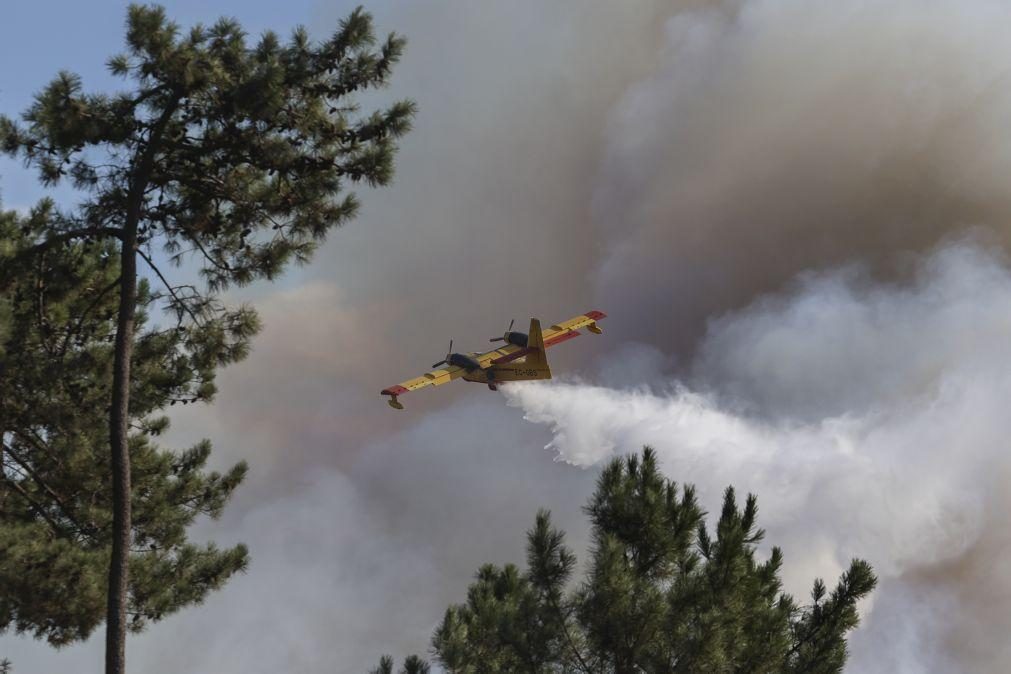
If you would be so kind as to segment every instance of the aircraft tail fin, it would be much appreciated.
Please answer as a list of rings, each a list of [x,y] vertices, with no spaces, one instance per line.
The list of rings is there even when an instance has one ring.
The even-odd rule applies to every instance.
[[[525,362],[528,367],[549,371],[546,355],[546,349],[544,343],[540,322],[537,318],[532,318],[530,324],[528,336],[527,348],[529,352],[526,358]]]

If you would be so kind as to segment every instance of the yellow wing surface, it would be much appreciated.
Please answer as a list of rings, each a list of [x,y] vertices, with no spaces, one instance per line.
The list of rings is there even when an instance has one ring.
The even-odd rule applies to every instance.
[[[596,325],[596,321],[606,317],[605,313],[598,311],[591,311],[586,313],[556,324],[542,330],[543,343],[546,348],[559,344],[579,336],[578,330],[585,327],[598,335],[603,331]],[[525,356],[530,352],[530,348],[509,345],[476,356],[483,367],[508,363]]]
[[[390,396],[389,405],[402,410],[402,406],[397,400],[400,395],[429,386],[438,386],[462,377],[466,372],[465,368],[458,366],[450,366],[430,371],[420,376],[381,390],[381,394]],[[591,311],[550,326],[542,331],[544,347],[549,347],[579,336],[579,329],[585,327],[598,335],[601,331],[595,322],[607,316],[601,311]],[[511,362],[527,355],[531,352],[530,348],[509,344],[487,352],[471,354],[483,369],[491,366]]]
[[[402,409],[402,405],[397,400],[398,396],[431,385],[437,386],[447,383],[464,375],[465,369],[456,365],[431,371],[423,375],[400,383],[382,390],[381,394],[391,396],[389,404],[398,409]]]

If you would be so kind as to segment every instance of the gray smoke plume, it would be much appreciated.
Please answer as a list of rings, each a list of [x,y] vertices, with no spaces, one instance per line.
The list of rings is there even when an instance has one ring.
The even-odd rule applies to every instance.
[[[882,277],[903,274],[906,251],[924,250],[965,225],[987,224],[996,244],[1006,244],[1011,236],[1011,198],[1005,177],[1011,165],[1011,143],[1005,129],[1011,106],[1011,55],[1006,38],[1011,15],[1006,7],[992,2],[821,2],[778,0],[743,2],[728,12],[729,3],[675,13],[667,22],[663,62],[648,78],[633,84],[612,113],[606,153],[594,200],[594,212],[605,253],[594,277],[603,304],[626,311],[640,337],[665,349],[690,350],[711,316],[747,304],[757,294],[778,288],[803,270],[861,260]]]

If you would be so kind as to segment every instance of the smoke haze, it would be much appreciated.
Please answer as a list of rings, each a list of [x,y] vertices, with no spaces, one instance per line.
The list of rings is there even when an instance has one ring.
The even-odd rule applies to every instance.
[[[251,570],[198,608],[169,619],[129,643],[130,660],[136,671],[367,671],[382,653],[422,652],[447,603],[460,600],[479,563],[522,561],[523,535],[539,506],[549,507],[582,559],[588,534],[581,513],[600,462],[649,442],[658,448],[671,478],[698,484],[703,505],[714,510],[727,483],[757,493],[768,542],[784,547],[788,588],[802,598],[816,575],[832,581],[852,556],[867,557],[883,579],[852,642],[852,671],[1007,671],[1011,600],[1006,445],[1011,423],[1003,407],[1011,392],[1011,278],[1004,252],[1011,237],[1011,134],[1011,7],[992,0],[763,0],[621,3],[593,1],[482,3],[392,0],[371,6],[381,30],[404,32],[410,41],[390,94],[419,102],[417,125],[402,145],[394,187],[364,196],[363,216],[335,235],[310,266],[252,297],[266,324],[249,360],[223,373],[218,403],[175,415],[174,443],[211,436],[222,464],[246,457],[253,472],[222,520],[202,527],[201,536],[251,545]],[[404,414],[382,405],[377,392],[440,359],[450,337],[460,349],[479,348],[513,318],[555,321],[594,307],[609,313],[603,337],[584,337],[551,352],[558,382],[509,387],[502,396],[461,384],[407,396]],[[97,640],[55,653],[29,642],[8,640],[8,655],[26,671],[56,671],[99,657]],[[310,23],[317,34],[329,32],[349,6],[320,3]]]
[[[527,420],[548,425],[554,437],[548,447],[576,466],[596,465],[631,447],[654,445],[668,474],[698,485],[701,502],[715,506],[728,483],[757,494],[769,540],[785,549],[787,590],[804,597],[814,576],[836,577],[857,553],[871,561],[883,581],[870,609],[864,634],[854,640],[854,671],[952,671],[938,665],[971,632],[982,657],[971,670],[1000,670],[1003,656],[997,648],[1011,624],[1003,611],[994,611],[994,597],[1008,597],[1011,581],[1000,569],[1009,552],[1005,526],[1007,447],[1011,424],[1003,410],[1011,388],[1011,367],[1003,356],[1011,339],[1011,272],[975,247],[960,246],[941,250],[921,263],[911,286],[868,286],[853,269],[810,277],[789,294],[757,303],[714,324],[702,345],[703,353],[727,356],[717,365],[701,369],[722,383],[723,401],[681,389],[665,392],[564,383],[512,385],[505,392],[511,404],[523,408]],[[922,594],[934,596],[923,611]]]
[[[1008,9],[993,2],[816,2],[777,0],[721,4],[675,14],[665,25],[667,40],[661,63],[651,75],[632,85],[612,113],[605,158],[594,200],[598,231],[608,243],[594,279],[603,305],[625,307],[637,319],[653,318],[651,329],[635,333],[661,347],[689,351],[711,315],[747,304],[756,295],[782,286],[801,271],[860,259],[882,276],[902,273],[903,253],[927,248],[963,226],[987,223],[998,242],[1007,243],[1011,205],[1005,179],[1011,157],[1006,127],[1011,105],[1011,53],[1007,47]]]

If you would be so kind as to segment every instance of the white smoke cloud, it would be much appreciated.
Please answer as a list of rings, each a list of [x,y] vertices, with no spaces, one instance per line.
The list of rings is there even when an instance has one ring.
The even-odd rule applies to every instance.
[[[227,516],[229,538],[258,542],[249,572],[209,598],[205,607],[172,617],[135,641],[134,664],[140,671],[201,671],[235,673],[254,671],[364,672],[375,666],[383,653],[427,655],[431,635],[450,601],[460,601],[474,572],[484,563],[524,562],[524,531],[533,524],[538,507],[551,508],[555,521],[569,532],[572,545],[583,550],[588,535],[580,507],[596,475],[554,461],[543,451],[539,428],[522,424],[517,412],[502,405],[499,396],[489,395],[428,416],[408,431],[366,444],[364,457],[346,472],[322,469],[305,476],[284,495],[266,499],[237,516]],[[180,653],[179,641],[190,646]]]
[[[856,268],[806,276],[788,293],[760,299],[744,310],[713,322],[703,344],[696,375],[710,386],[710,394],[695,393],[681,385],[669,392],[561,382],[504,387],[507,397],[532,422],[549,425],[554,436],[549,446],[564,461],[586,467],[649,443],[657,449],[665,471],[675,479],[697,484],[702,502],[714,509],[726,484],[757,493],[768,541],[785,548],[787,587],[796,594],[805,595],[814,576],[835,577],[853,556],[868,558],[882,579],[863,631],[874,635],[855,639],[853,671],[887,671],[900,663],[909,671],[945,671],[945,645],[974,611],[993,602],[984,594],[975,598],[979,608],[964,596],[955,611],[952,598],[966,579],[928,569],[955,569],[973,559],[994,527],[1003,528],[1002,490],[1011,426],[1006,404],[1011,394],[1011,272],[1003,261],[968,243],[943,248],[922,261],[910,285],[874,285]],[[1011,582],[997,561],[1011,552],[1004,537],[984,552],[994,565],[976,565],[972,580],[1007,592]],[[985,629],[996,646],[1010,625],[1006,616]],[[983,658],[976,663],[995,672],[1001,660]],[[893,661],[884,655],[903,643],[908,648]]]

